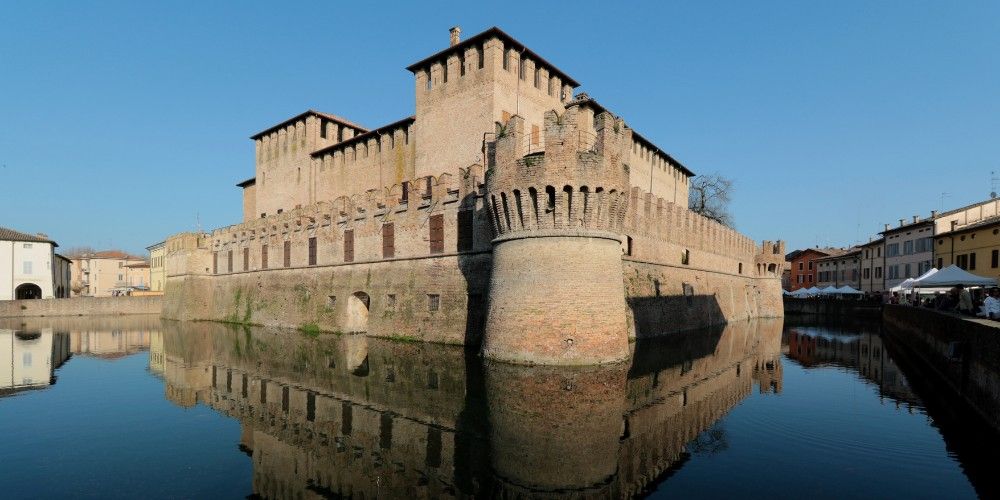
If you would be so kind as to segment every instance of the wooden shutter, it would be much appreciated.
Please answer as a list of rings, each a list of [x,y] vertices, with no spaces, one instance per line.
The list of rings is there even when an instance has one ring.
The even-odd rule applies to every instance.
[[[246,247],[243,250],[243,270],[248,272],[249,268],[249,249],[250,248]]]
[[[317,261],[317,241],[315,237],[310,237],[308,241],[308,266],[316,265]]]
[[[382,226],[383,248],[383,258],[394,258],[394,223],[387,223]]]
[[[268,245],[264,244],[261,248],[261,269],[268,269]]]
[[[430,221],[430,254],[438,254],[443,253],[444,247],[444,238],[443,215],[440,214],[431,216]]]
[[[283,247],[283,258],[284,262],[283,263],[284,267],[290,267],[291,261],[291,245],[290,241],[285,241]]]
[[[464,210],[458,212],[458,224],[457,247],[458,251],[472,251],[474,244],[474,210]]]
[[[344,233],[344,262],[354,262],[354,230],[346,230]]]

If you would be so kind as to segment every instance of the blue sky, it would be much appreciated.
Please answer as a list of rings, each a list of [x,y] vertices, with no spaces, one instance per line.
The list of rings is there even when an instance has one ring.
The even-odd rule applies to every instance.
[[[659,2],[644,4],[597,2],[377,3],[307,2],[6,2],[0,14],[0,226],[49,234],[63,246],[119,247],[136,252],[174,232],[233,224],[241,218],[240,190],[233,184],[253,175],[253,145],[247,136],[309,108],[335,113],[372,128],[413,114],[412,76],[403,67],[447,46],[448,28],[460,24],[466,37],[496,24],[582,83],[581,87],[697,173],[719,172],[737,183],[733,206],[737,228],[755,239],[786,239],[791,247],[850,244],[878,231],[884,223],[943,207],[955,207],[988,198],[991,170],[1000,173],[1000,2],[889,1],[787,2]]]

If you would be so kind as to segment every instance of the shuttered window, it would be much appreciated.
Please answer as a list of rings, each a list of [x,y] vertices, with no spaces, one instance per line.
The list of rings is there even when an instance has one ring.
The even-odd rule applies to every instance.
[[[344,262],[354,262],[354,230],[346,230],[344,233]]]
[[[249,269],[249,248],[244,248],[243,251],[243,271],[248,271]]]
[[[316,237],[310,237],[308,241],[308,265],[312,266],[317,264],[317,242]]]
[[[261,248],[261,269],[268,269],[268,245],[264,244]]]
[[[382,226],[382,236],[383,240],[382,242],[383,258],[394,258],[394,223],[387,223]]]
[[[457,246],[457,251],[472,251],[474,243],[474,235],[473,231],[474,223],[474,210],[464,210],[458,212],[458,223]]]
[[[431,216],[429,230],[430,228],[430,254],[439,254],[444,252],[444,236],[443,215],[439,214]]]
[[[285,268],[290,267],[291,263],[291,241],[285,241],[283,247],[283,264]]]
[[[228,272],[232,273],[234,271],[233,264],[233,251],[229,250],[227,254],[228,268]]]
[[[213,274],[218,274],[218,252],[213,252]]]

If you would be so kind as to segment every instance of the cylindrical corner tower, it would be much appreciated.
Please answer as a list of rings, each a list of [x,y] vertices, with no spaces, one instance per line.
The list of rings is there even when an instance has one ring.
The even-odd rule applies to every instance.
[[[544,144],[538,134],[524,135],[522,118],[516,116],[497,133],[486,178],[487,201],[497,236],[494,241],[488,312],[483,341],[483,355],[488,359],[525,364],[580,365],[610,363],[627,359],[629,353],[622,265],[622,227],[627,206],[628,172],[621,162],[630,134],[621,121],[604,112],[594,119],[595,126],[579,126],[588,110],[572,104],[561,117],[554,112],[546,113]]]

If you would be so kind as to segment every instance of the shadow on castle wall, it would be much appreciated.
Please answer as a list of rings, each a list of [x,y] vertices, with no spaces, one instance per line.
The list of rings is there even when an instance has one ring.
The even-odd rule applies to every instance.
[[[682,294],[645,297],[631,297],[626,300],[630,311],[636,340],[647,339],[692,329],[692,325],[699,331],[698,327],[704,328],[713,325],[725,325],[726,318],[716,295]]]

